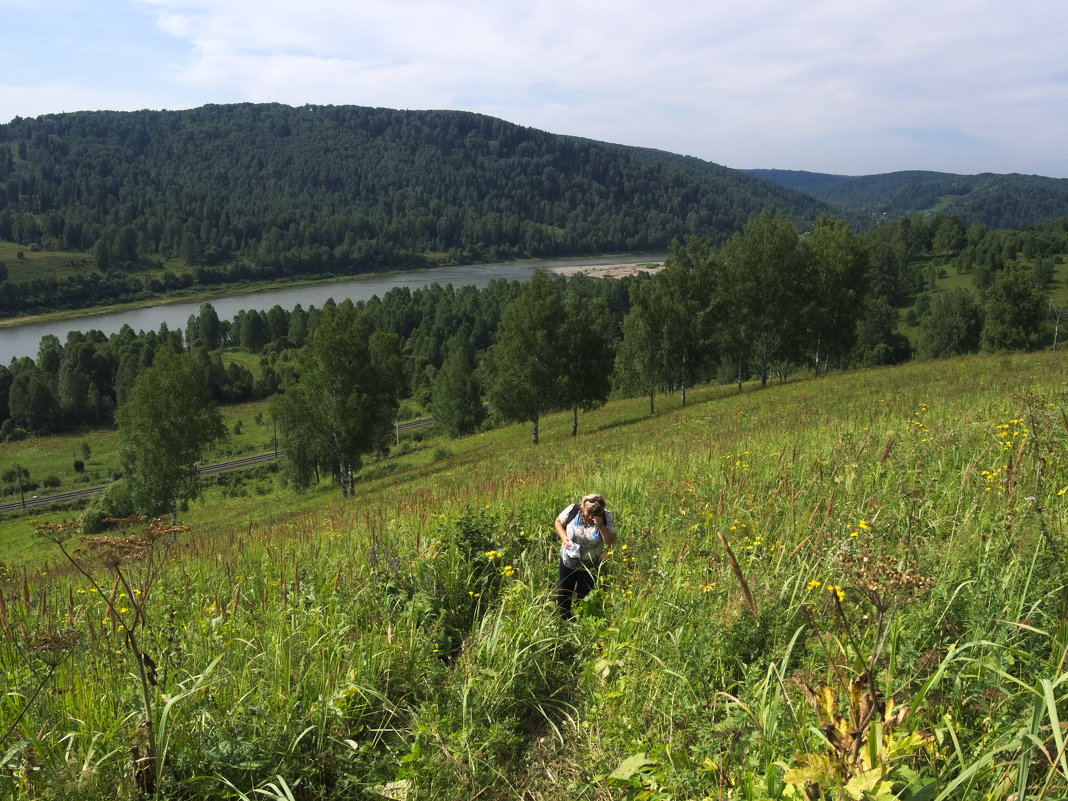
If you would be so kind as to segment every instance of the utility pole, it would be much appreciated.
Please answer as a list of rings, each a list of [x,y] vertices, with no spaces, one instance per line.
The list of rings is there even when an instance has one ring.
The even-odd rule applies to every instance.
[[[17,474],[20,494],[22,507],[25,509],[26,505],[21,474],[21,469],[17,462],[15,465]]]

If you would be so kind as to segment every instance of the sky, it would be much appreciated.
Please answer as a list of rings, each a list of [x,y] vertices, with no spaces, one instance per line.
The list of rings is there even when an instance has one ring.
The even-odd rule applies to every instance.
[[[1068,2],[1049,0],[523,0],[0,0],[5,33],[0,50],[0,120],[82,110],[186,109],[210,103],[267,102],[472,111],[556,133],[680,153],[736,168],[772,168],[859,175],[914,169],[962,173],[1025,173],[1068,178]]]

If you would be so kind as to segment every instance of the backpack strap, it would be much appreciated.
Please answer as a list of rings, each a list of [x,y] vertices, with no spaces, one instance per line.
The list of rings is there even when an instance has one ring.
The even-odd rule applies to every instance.
[[[572,503],[568,510],[563,523],[566,527],[575,517],[578,513],[580,507],[578,503]]]

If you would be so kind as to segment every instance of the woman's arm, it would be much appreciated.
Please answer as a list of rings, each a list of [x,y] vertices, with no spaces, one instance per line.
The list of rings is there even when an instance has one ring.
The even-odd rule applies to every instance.
[[[562,543],[566,546],[570,543],[570,539],[567,534],[566,529],[562,521],[557,517],[554,522],[554,525],[556,532]]]

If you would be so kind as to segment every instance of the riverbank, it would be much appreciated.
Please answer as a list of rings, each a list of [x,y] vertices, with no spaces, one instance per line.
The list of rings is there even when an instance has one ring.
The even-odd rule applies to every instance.
[[[583,273],[593,278],[608,278],[617,279],[640,273],[654,273],[663,267],[663,261],[643,261],[641,262],[629,262],[613,264],[564,266],[547,268],[547,272],[565,276],[571,276],[579,273]]]
[[[322,286],[363,279],[413,272],[410,270],[360,274],[356,276],[333,276],[328,278],[229,284],[193,292],[171,294],[118,304],[55,311],[0,319],[0,330],[29,325],[55,323],[179,304],[200,303],[238,296],[248,296],[270,291]],[[628,261],[624,255],[571,260],[521,262],[512,263],[518,265],[531,264],[542,265],[551,273],[568,276],[583,273],[596,278],[618,278],[644,271],[654,272],[662,266],[662,257],[652,256],[640,261]],[[424,271],[448,270],[448,267],[427,267]],[[620,259],[611,263],[600,263],[605,259]]]
[[[64,310],[14,317],[0,318],[0,329],[42,323],[50,323],[179,304],[209,302],[215,299],[258,294],[269,291],[326,285],[374,275],[387,275],[391,273],[379,273],[354,276],[336,276],[327,278],[227,284],[204,290],[163,295],[131,302]],[[429,270],[438,268],[425,268]]]
[[[665,257],[655,254],[641,256],[627,254],[564,260],[511,262],[477,265],[447,266],[425,269],[365,274],[358,277],[235,285],[162,298],[147,299],[123,305],[83,310],[70,310],[9,319],[0,330],[0,364],[8,364],[12,358],[36,357],[42,337],[52,335],[65,342],[71,330],[96,330],[108,337],[128,325],[134,331],[156,331],[164,324],[172,330],[184,330],[190,316],[197,315],[203,302],[210,302],[220,319],[232,319],[243,310],[267,311],[277,305],[288,310],[299,304],[304,308],[321,307],[328,301],[365,301],[397,289],[417,290],[434,284],[484,288],[493,280],[526,281],[536,269],[554,270],[566,275],[581,272],[607,277],[617,277],[658,264]]]

